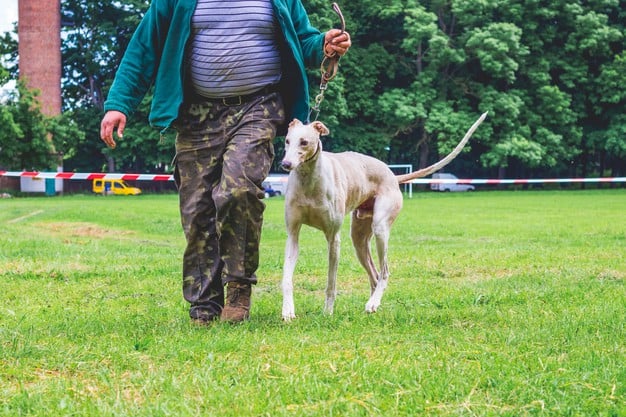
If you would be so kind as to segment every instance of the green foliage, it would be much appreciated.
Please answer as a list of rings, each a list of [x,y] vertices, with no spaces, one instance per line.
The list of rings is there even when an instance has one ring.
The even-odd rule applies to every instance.
[[[158,162],[171,161],[172,156],[162,157],[162,146],[159,141],[160,134],[147,123],[147,114],[150,103],[149,97],[144,100],[142,108],[129,118],[124,139],[113,154],[99,138],[99,122],[103,115],[103,107],[107,92],[131,36],[148,6],[150,2],[143,0],[126,1],[122,4],[108,1],[63,0],[62,7],[65,12],[71,14],[73,25],[64,28],[63,54],[64,72],[67,80],[64,84],[64,107],[74,110],[73,115],[78,124],[84,129],[87,140],[80,143],[75,152],[75,156],[66,164],[73,169],[79,169],[83,171],[107,171],[158,172]]]
[[[22,130],[14,118],[15,109],[7,105],[0,105],[0,125],[3,127],[0,130],[0,166],[7,167],[15,161],[19,154],[19,145],[17,139],[18,138],[23,136]]]
[[[456,111],[452,111],[452,103],[436,102],[433,106],[424,126],[429,135],[437,138],[437,150],[440,155],[445,155],[451,152],[468,129],[475,121],[475,116],[472,112]]]
[[[49,124],[50,120],[45,117],[41,112],[36,92],[28,90],[23,83],[19,82],[16,91],[10,94],[4,105],[0,106],[0,120],[3,124],[3,129],[0,129],[0,166],[16,170],[47,170],[53,168],[58,161],[58,157],[54,145],[50,139],[51,130]]]
[[[63,27],[63,39],[62,52],[64,74],[63,95],[65,109],[74,109],[85,106],[94,106],[102,111],[107,89],[110,84],[132,34],[149,4],[147,0],[127,0],[122,3],[102,0],[62,0],[61,5],[62,9],[71,19],[71,24]]]
[[[626,137],[626,117],[622,116],[617,118],[611,125],[607,131],[608,140],[606,142],[605,149],[608,154],[612,155],[616,158],[624,159],[626,156],[626,140],[623,139]]]
[[[68,112],[55,117],[46,117],[41,112],[37,91],[28,90],[22,82],[18,82],[17,89],[9,94],[4,104],[0,106],[0,122],[4,128],[0,130],[0,167],[16,170],[45,170],[54,169],[61,164],[63,158],[71,158],[74,154],[80,143],[84,141],[84,131],[77,126],[72,114]]]
[[[2,86],[6,84],[10,79],[10,75],[8,70],[1,66],[0,67],[0,86]]]
[[[404,10],[405,17],[404,24],[407,32],[407,36],[401,44],[402,49],[411,55],[417,55],[424,45],[437,36],[437,17],[435,14],[428,12],[425,8],[420,5],[416,5],[415,7],[411,7]]]
[[[516,78],[516,74],[519,68],[519,61],[528,55],[528,49],[520,44],[522,30],[513,24],[505,23],[493,23],[484,28],[476,28],[469,33],[469,37],[467,41],[466,46],[471,53],[476,55],[480,64],[482,70],[494,78],[503,80],[511,84]]]
[[[428,91],[420,90],[420,82],[415,82],[412,89],[407,91],[400,88],[392,89],[384,93],[380,98],[378,105],[382,113],[383,117],[400,131],[410,130],[417,120],[427,117],[426,107],[429,98]]]
[[[77,151],[85,141],[85,132],[76,124],[75,115],[71,112],[65,112],[58,116],[47,119],[47,126],[53,144],[53,148],[65,159],[74,157]]]
[[[4,86],[8,81],[16,79],[18,70],[17,65],[18,46],[16,32],[5,32],[4,34],[0,34],[0,86]]]
[[[613,60],[604,64],[600,67],[601,71],[597,81],[598,94],[591,97],[592,102],[597,102],[594,109],[595,115],[600,115],[603,109],[603,105],[616,105],[626,103],[626,88],[623,87],[626,85],[626,51],[615,56]]]
[[[482,112],[489,111],[489,117],[477,131],[458,161],[466,170],[458,175],[515,176],[540,175],[624,175],[626,142],[625,131],[626,98],[625,17],[622,4],[618,0],[537,2],[482,0],[429,1],[401,0],[340,2],[353,43],[350,52],[340,60],[339,75],[327,86],[319,117],[332,131],[324,148],[334,151],[352,150],[371,154],[392,163],[411,163],[417,167],[433,162],[451,147]],[[163,139],[147,122],[151,96],[146,97],[140,108],[129,121],[126,136],[113,154],[98,141],[102,104],[126,46],[149,1],[140,0],[120,2],[75,0],[62,0],[63,13],[71,16],[74,25],[63,27],[63,105],[86,138],[68,144],[66,165],[88,170],[103,169],[161,172],[173,157],[172,137]],[[314,0],[305,3],[312,23],[324,31],[340,24],[328,1]],[[6,33],[0,40],[0,53],[5,59],[0,74],[0,83],[17,76],[17,49],[15,37]],[[309,69],[311,100],[319,94],[320,70]],[[6,110],[1,116],[11,129]],[[279,139],[276,144],[279,156],[282,145]]]
[[[565,10],[576,16],[574,23],[574,30],[568,37],[565,47],[566,52],[579,54],[582,53],[591,56],[598,56],[603,57],[611,54],[610,45],[622,39],[623,35],[621,31],[608,25],[608,16],[604,14],[593,11],[584,10],[582,6],[577,4],[571,4]]]

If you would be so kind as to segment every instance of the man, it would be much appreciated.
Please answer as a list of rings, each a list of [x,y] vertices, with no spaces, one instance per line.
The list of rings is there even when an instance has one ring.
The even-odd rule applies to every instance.
[[[349,34],[336,29],[321,33],[312,26],[300,0],[153,0],[132,38],[122,60],[105,104],[106,113],[101,124],[101,138],[111,148],[115,147],[113,131],[121,140],[127,119],[153,84],[154,90],[150,119],[151,124],[164,130],[176,129],[175,181],[179,191],[181,220],[187,243],[183,258],[183,295],[190,304],[190,316],[195,322],[206,323],[219,318],[228,322],[239,322],[249,318],[251,286],[257,282],[256,273],[259,260],[259,246],[264,207],[262,182],[268,174],[274,155],[272,140],[292,118],[307,119],[309,98],[305,66],[319,66],[324,55],[344,54],[351,45]]]

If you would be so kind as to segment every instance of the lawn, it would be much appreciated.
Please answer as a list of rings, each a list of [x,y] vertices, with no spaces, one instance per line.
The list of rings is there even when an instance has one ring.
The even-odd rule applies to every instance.
[[[323,315],[327,245],[320,231],[304,228],[294,284],[297,320],[287,324],[281,321],[280,282],[285,238],[282,197],[267,199],[258,285],[254,289],[251,320],[239,326],[219,323],[203,328],[190,323],[182,296],[180,271],[183,240],[175,195],[145,195],[134,197],[78,196],[0,199],[0,416],[501,416],[626,416],[626,189],[603,190],[448,193],[420,192],[408,200],[392,231],[390,243],[390,283],[378,313],[363,313],[369,293],[368,279],[355,258],[349,239],[349,219],[344,226],[335,315]]]

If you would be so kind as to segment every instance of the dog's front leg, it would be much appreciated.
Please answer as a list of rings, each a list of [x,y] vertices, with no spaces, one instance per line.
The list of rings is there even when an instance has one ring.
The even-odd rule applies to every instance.
[[[329,314],[333,314],[335,298],[336,298],[336,283],[340,249],[340,233],[336,232],[335,234],[330,234],[327,236],[328,246],[328,278],[326,290],[325,313]]]
[[[295,307],[293,295],[293,276],[298,256],[299,248],[299,236],[300,226],[293,228],[288,228],[288,235],[285,250],[285,257],[283,270],[282,289],[283,296],[282,317],[284,321],[289,321],[295,318]]]

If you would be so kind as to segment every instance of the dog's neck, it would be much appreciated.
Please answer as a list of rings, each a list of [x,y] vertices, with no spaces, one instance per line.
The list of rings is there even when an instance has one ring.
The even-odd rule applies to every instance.
[[[314,153],[307,159],[303,161],[303,164],[307,164],[311,162],[312,161],[317,160],[322,151],[322,145],[321,141],[318,140],[316,149]]]
[[[315,172],[321,169],[319,166],[322,152],[322,145],[321,141],[318,141],[316,149],[314,153],[300,164],[296,169],[292,171],[292,174],[299,177],[299,182],[307,188],[309,188],[308,193],[314,192],[311,188],[319,185],[322,177],[320,175],[316,175]]]

